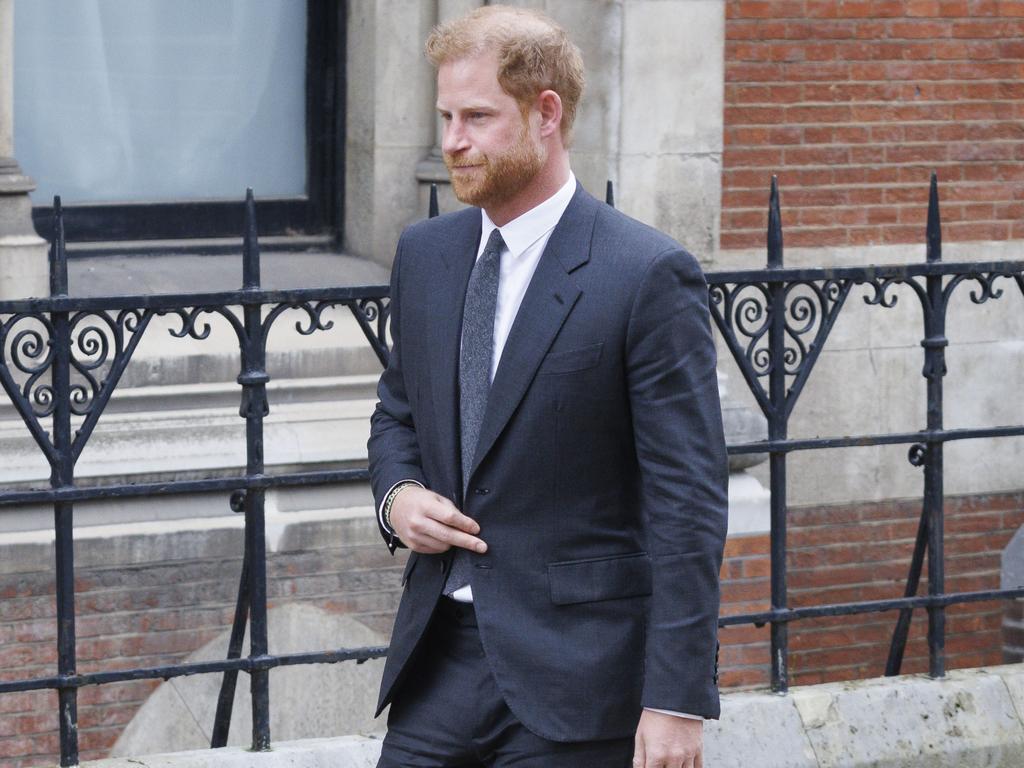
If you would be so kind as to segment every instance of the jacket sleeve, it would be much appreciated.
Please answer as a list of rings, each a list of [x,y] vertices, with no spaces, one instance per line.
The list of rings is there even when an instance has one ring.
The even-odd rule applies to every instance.
[[[393,265],[390,285],[389,324],[392,344],[387,365],[380,378],[377,391],[378,401],[372,416],[368,451],[371,482],[376,508],[380,509],[386,495],[395,484],[404,480],[412,480],[426,486],[403,362],[401,305],[402,301],[401,275],[405,237],[404,233],[399,243]],[[378,514],[378,524],[381,534],[391,547],[404,545],[384,528]]]
[[[635,442],[641,477],[641,498],[653,575],[653,583],[646,643],[642,703],[645,707],[691,713],[714,719],[720,714],[717,684],[717,623],[719,604],[719,575],[727,527],[728,470],[717,381],[715,348],[711,333],[706,284],[695,259],[682,249],[664,251],[649,265],[634,299],[627,334],[626,364]]]

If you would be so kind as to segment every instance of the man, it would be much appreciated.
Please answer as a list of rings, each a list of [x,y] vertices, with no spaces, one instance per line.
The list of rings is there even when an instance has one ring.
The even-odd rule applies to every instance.
[[[701,765],[701,719],[719,716],[716,651],[718,578],[726,525],[727,471],[705,284],[695,260],[672,240],[596,201],[576,185],[566,149],[584,79],[579,51],[555,23],[537,12],[491,5],[433,30],[426,52],[439,71],[437,107],[444,123],[443,150],[457,198],[476,207],[413,225],[402,234],[393,267],[391,297],[392,355],[380,382],[369,445],[372,480],[382,533],[390,545],[411,548],[377,710],[392,704],[380,766],[553,766],[681,768]]]

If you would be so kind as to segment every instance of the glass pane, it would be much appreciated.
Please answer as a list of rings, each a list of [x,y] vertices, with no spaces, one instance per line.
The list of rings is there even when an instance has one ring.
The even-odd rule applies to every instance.
[[[15,154],[24,170],[39,183],[32,200],[47,205],[57,193],[65,202],[144,201],[223,198],[240,199],[248,185],[261,197],[302,195],[306,188],[305,91],[306,3],[293,0],[33,0],[15,2]]]

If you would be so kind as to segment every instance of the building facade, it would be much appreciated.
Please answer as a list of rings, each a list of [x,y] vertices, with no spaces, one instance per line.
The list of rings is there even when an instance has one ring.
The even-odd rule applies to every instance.
[[[140,4],[114,0],[0,0],[0,298],[44,295],[53,193],[63,195],[74,293],[102,294],[228,289],[240,285],[241,200],[248,185],[256,192],[266,283],[274,287],[383,284],[401,228],[426,215],[429,184],[439,183],[441,210],[454,209],[440,153],[432,71],[421,51],[431,26],[482,4],[481,0],[331,0]],[[929,173],[939,172],[947,261],[1020,258],[1024,228],[1024,19],[1017,4],[970,0],[530,0],[566,26],[583,51],[588,77],[571,150],[576,177],[598,198],[612,179],[618,208],[678,238],[709,271],[764,267],[769,180],[779,174],[787,266],[826,266],[922,262]],[[241,554],[240,521],[219,494],[76,507],[80,669],[145,666],[218,653],[231,620]],[[232,474],[245,464],[234,335],[215,323],[206,342],[173,338],[171,320],[150,327],[77,469],[83,484]],[[790,459],[792,601],[795,605],[901,595],[919,510],[921,477],[901,446],[797,452]],[[269,493],[271,617],[279,616],[274,651],[303,650],[302,621],[334,627],[339,647],[387,637],[401,568],[378,543],[366,487]],[[361,464],[379,365],[353,319],[338,312],[333,330],[307,337],[283,330],[271,340],[267,471]],[[834,331],[793,418],[791,436],[850,435],[921,429],[924,415],[920,321],[909,294],[895,308],[850,308]],[[949,589],[996,588],[1002,548],[1024,520],[1024,438],[953,443],[947,450]],[[950,322],[947,422],[951,427],[1022,423],[1024,295],[974,307],[965,294]],[[0,680],[48,675],[55,664],[51,509],[7,506],[0,515]],[[84,690],[80,704],[82,758],[202,745],[209,737],[210,689],[141,682]],[[731,477],[733,519],[723,578],[726,613],[763,609],[769,601],[767,466],[737,460]],[[794,683],[880,675],[894,618],[811,621],[792,633]],[[51,759],[56,751],[56,705],[50,693],[0,695],[0,759],[18,768]],[[987,603],[950,612],[949,666],[991,663],[1000,658],[1002,605]],[[0,402],[0,483],[9,488],[47,483],[48,470],[12,406]],[[722,683],[732,687],[765,685],[769,658],[767,629],[723,629]],[[723,344],[720,367],[734,443],[764,436],[758,408]],[[298,697],[275,708],[274,738],[291,738],[375,727],[362,712],[337,713],[335,721],[277,714],[298,711]],[[922,670],[927,653],[916,621],[905,670]],[[372,689],[341,670],[337,691]],[[234,727],[231,741],[246,742],[244,727]]]

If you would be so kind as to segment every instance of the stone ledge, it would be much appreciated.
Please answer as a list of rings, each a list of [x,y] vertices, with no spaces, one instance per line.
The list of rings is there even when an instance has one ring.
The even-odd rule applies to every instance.
[[[136,758],[119,758],[83,763],[81,768],[285,768],[375,768],[380,752],[381,740],[379,736],[354,736],[275,743],[272,752],[255,753],[243,748],[230,747],[214,750],[201,750]]]
[[[707,725],[705,763],[716,768],[739,768],[756,764],[760,768],[911,768],[974,765],[1007,768],[1024,765],[1024,666],[1010,665],[952,672],[939,681],[918,675],[801,687],[784,696],[755,691],[723,695],[723,719]],[[256,754],[241,748],[195,751],[138,758],[121,758],[85,763],[82,768],[278,768],[373,768],[381,744],[380,734],[276,743],[272,752]]]

